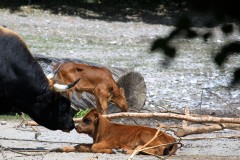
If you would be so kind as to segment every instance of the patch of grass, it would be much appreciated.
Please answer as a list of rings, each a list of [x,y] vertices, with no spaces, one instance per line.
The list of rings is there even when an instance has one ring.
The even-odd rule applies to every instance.
[[[89,108],[88,108],[84,110],[80,109],[78,113],[76,114],[74,118],[81,118],[85,116],[90,110]]]
[[[20,114],[16,113],[10,113],[12,114],[4,115],[0,115],[0,121],[17,120],[22,119],[20,118]],[[84,110],[80,109],[78,113],[73,117],[75,118],[81,118],[85,116],[90,110],[89,108],[88,108]],[[25,114],[25,116],[24,114],[25,118],[30,119],[30,118],[29,116]]]
[[[0,120],[5,120],[3,121],[12,120],[19,120],[20,119],[20,115],[17,113],[13,114],[5,115],[0,115]]]

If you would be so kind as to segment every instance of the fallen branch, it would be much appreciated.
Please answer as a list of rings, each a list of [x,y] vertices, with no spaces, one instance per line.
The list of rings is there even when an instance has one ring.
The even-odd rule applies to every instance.
[[[103,116],[110,119],[123,118],[160,118],[175,119],[188,121],[198,123],[231,123],[240,124],[240,118],[236,118],[220,117],[216,117],[205,115],[200,115],[194,114],[194,116],[188,115],[179,114],[169,113],[136,113],[124,112],[120,112],[122,113],[117,113],[106,115]],[[33,121],[29,121],[28,120],[27,125],[31,126],[34,125],[39,125],[35,122]],[[78,123],[80,122],[82,118],[74,118],[74,122]]]
[[[236,118],[220,117],[216,117],[205,115],[197,115],[195,114],[194,116],[177,114],[171,113],[136,113],[124,112],[120,112],[122,113],[117,113],[106,115],[104,115],[105,117],[110,119],[119,118],[160,118],[175,119],[184,120],[199,123],[231,123],[240,124],[240,118]],[[75,122],[78,122],[82,119],[76,118],[75,117]]]

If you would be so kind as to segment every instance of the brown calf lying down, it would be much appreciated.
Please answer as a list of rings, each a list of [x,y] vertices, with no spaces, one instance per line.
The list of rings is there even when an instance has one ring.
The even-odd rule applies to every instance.
[[[91,65],[77,63],[73,62],[68,62],[63,64],[57,74],[57,78],[60,82],[64,83],[69,82],[73,82],[77,79],[80,78],[80,80],[72,89],[67,91],[68,96],[72,98],[73,91],[76,91],[78,95],[81,95],[81,92],[85,91],[90,93],[94,95],[95,97],[96,102],[96,106],[99,112],[103,114],[107,114],[107,112],[108,102],[112,102],[116,104],[118,108],[122,111],[128,111],[128,105],[125,97],[124,90],[123,88],[119,88],[113,78],[111,73],[107,68],[103,67],[89,66]],[[58,64],[53,68],[56,68],[60,65]]]
[[[93,144],[81,144],[74,146],[69,146],[61,148],[54,149],[51,151],[66,152],[87,152],[110,153],[116,153],[113,151],[120,150],[124,150],[128,154],[133,153],[134,149],[142,146],[148,142],[153,138],[157,131],[157,129],[141,126],[137,126],[125,125],[113,123],[106,118],[99,114],[96,109],[92,109],[86,116],[84,116],[80,123],[75,128],[78,133],[83,133],[87,134],[93,138]],[[157,155],[170,155],[175,154],[178,146],[175,144],[175,139],[171,136],[163,132],[159,132],[157,138],[152,141],[147,147],[162,145],[161,147],[146,150],[146,152],[151,153]],[[163,145],[167,143],[169,145]]]

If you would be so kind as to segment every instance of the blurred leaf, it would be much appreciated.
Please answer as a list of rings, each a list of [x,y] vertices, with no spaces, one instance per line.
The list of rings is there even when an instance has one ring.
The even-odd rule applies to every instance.
[[[167,45],[166,47],[165,45],[164,51],[165,55],[171,58],[174,58],[176,55],[176,49],[174,47]]]
[[[234,72],[232,83],[234,85],[240,82],[240,68],[237,68]]]
[[[188,32],[187,33],[186,37],[189,38],[196,38],[198,35],[196,31],[190,29],[186,31]]]
[[[212,33],[210,32],[206,32],[208,33],[203,34],[203,38],[206,43],[207,41],[212,35]]]
[[[179,29],[174,29],[169,35],[166,39],[166,41],[168,41],[174,38],[176,37],[174,36],[180,35],[178,34],[182,31]]]
[[[226,34],[229,34],[233,32],[233,25],[231,24],[224,24],[221,28],[222,32]]]
[[[167,42],[167,40],[163,38],[158,38],[158,39],[154,41],[151,47],[151,52],[161,49],[162,49],[166,46]]]
[[[176,49],[168,44],[168,40],[167,40],[163,38],[158,38],[160,39],[155,40],[152,45],[151,48],[151,52],[155,51],[156,50],[161,50],[159,49],[163,50],[164,54],[169,57],[171,58],[175,57],[176,53]]]
[[[221,66],[222,65],[224,61],[226,61],[228,56],[234,53],[239,52],[240,52],[240,42],[238,41],[234,42],[233,42],[222,47],[221,52],[220,52],[216,55],[214,59],[217,64],[217,65]]]

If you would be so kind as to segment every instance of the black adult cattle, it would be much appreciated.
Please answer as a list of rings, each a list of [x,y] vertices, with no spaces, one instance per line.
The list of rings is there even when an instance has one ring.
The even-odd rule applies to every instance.
[[[60,85],[55,83],[51,78],[53,75],[46,77],[41,67],[37,62],[32,56],[27,46],[17,33],[5,28],[0,27],[0,114],[15,111],[23,112],[27,114],[34,120],[39,124],[49,129],[54,130],[59,129],[65,131],[71,131],[74,127],[74,123],[72,118],[76,112],[70,106],[70,100],[62,96],[56,92],[60,86],[60,90],[64,89],[68,89],[73,86],[78,82],[76,81],[69,85]],[[53,73],[56,74],[56,71]]]

